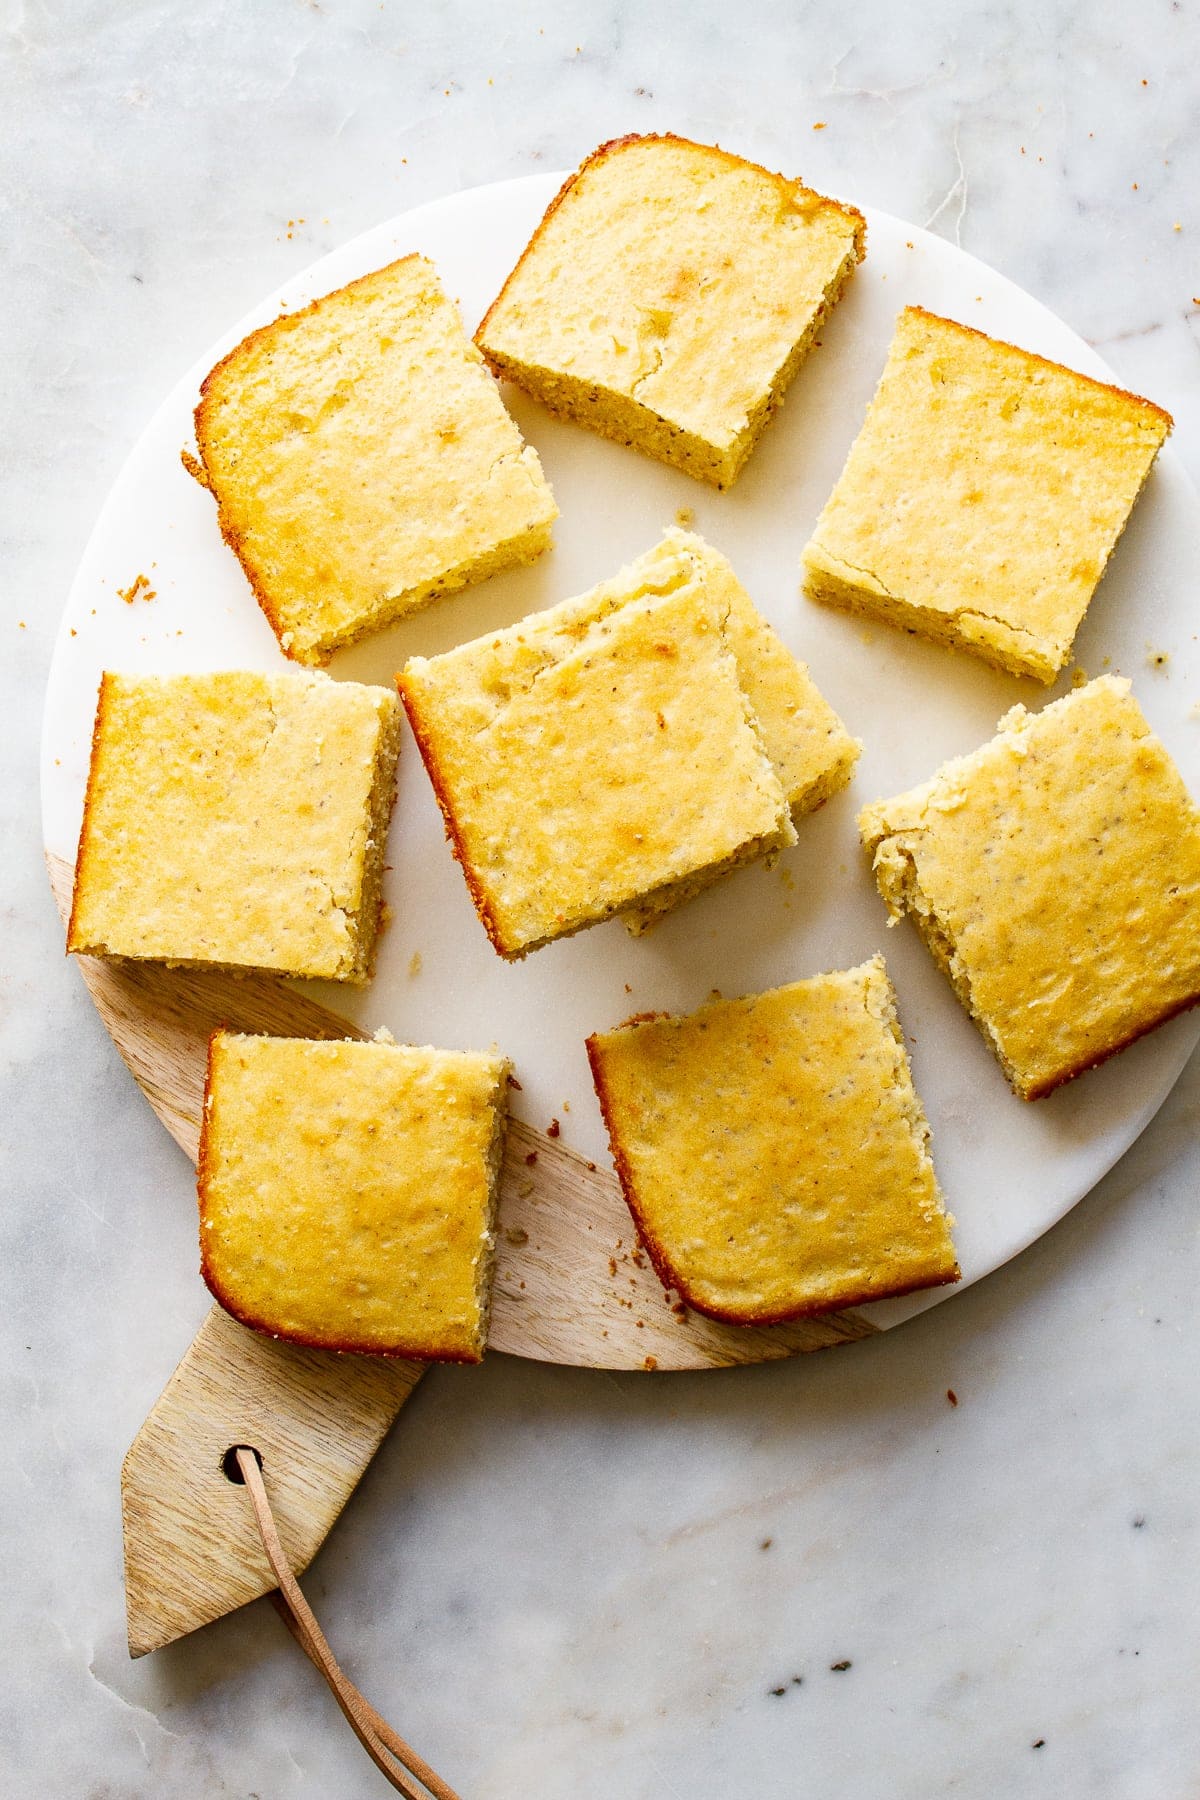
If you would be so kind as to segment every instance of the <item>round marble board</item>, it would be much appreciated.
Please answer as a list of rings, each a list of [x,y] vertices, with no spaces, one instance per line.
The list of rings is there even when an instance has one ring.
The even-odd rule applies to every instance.
[[[169,971],[88,969],[102,1013],[160,1115],[189,1146],[197,1115],[206,1006],[270,1029],[320,1028],[313,1000],[367,1031],[384,1024],[401,1040],[466,1049],[498,1043],[515,1062],[517,1131],[504,1191],[492,1347],[539,1358],[605,1366],[684,1368],[756,1360],[887,1329],[959,1290],[946,1288],[799,1325],[745,1332],[677,1314],[641,1256],[615,1181],[584,1052],[584,1036],[642,1010],[689,1010],[711,993],[746,994],[886,952],[967,1284],[995,1269],[1049,1228],[1092,1187],[1152,1119],[1200,1035],[1200,1016],[1183,1016],[1042,1103],[1018,1101],[909,924],[890,932],[854,828],[859,806],[925,779],[944,758],[976,748],[1015,701],[1041,706],[1045,691],[899,632],[817,607],[800,593],[800,553],[861,421],[901,306],[916,302],[1104,379],[1111,372],[1074,332],[1013,284],[945,241],[879,212],[869,212],[867,256],[732,492],[722,494],[563,422],[514,391],[505,398],[541,458],[561,509],[553,550],[536,564],[444,601],[336,657],[334,677],[386,684],[409,655],[436,653],[590,587],[649,546],[681,515],[728,556],[749,592],[865,747],[852,786],[799,826],[799,842],[771,868],[744,869],[636,941],[614,920],[508,966],[494,954],[475,916],[415,746],[404,742],[385,896],[392,915],[368,989],[262,981],[216,989]],[[313,263],[216,342],[170,394],[135,447],[100,516],[68,600],[48,686],[42,768],[45,843],[62,892],[75,854],[98,680],[102,672],[287,667],[238,565],[219,537],[213,501],[182,469],[179,450],[192,442],[192,409],[206,371],[251,329],[411,250],[431,256],[473,329],[563,178],[547,174],[461,193],[396,218]],[[1197,500],[1170,452],[1162,454],[1080,632],[1075,655],[1087,673],[1124,672],[1194,791],[1200,784],[1200,720],[1192,716],[1200,666],[1193,616]],[[142,572],[154,598],[122,599]]]

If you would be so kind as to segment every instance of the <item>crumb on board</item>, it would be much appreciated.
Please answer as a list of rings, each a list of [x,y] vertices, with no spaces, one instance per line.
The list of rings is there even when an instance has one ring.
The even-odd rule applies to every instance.
[[[956,1393],[951,1387],[946,1390],[946,1399],[952,1407],[957,1407],[959,1402]]]
[[[518,1197],[524,1199],[529,1197],[534,1191],[535,1184],[532,1179],[526,1178],[518,1182],[517,1191]],[[514,1241],[509,1236],[509,1242]]]
[[[1081,665],[1076,665],[1071,671],[1071,685],[1073,689],[1078,689],[1086,685],[1089,679],[1087,671]]]
[[[410,958],[408,966],[408,974],[410,978],[414,978],[421,973],[422,965],[422,957],[420,951],[414,951]]]
[[[1148,667],[1157,670],[1165,670],[1169,663],[1170,655],[1168,651],[1147,645],[1146,663]]]
[[[675,516],[676,523],[683,528],[689,528],[695,521],[695,510],[691,506],[683,505],[676,509]]]
[[[207,489],[211,487],[206,470],[196,455],[185,447],[180,451],[180,460],[185,470],[198,484]]]
[[[657,1357],[648,1354],[643,1361],[643,1368],[647,1371],[654,1371],[659,1367]]]
[[[523,1091],[523,1085],[515,1075],[510,1072],[507,1078],[509,1088],[516,1091]]]
[[[553,1117],[547,1129],[546,1135],[552,1139],[556,1139],[560,1136],[561,1130],[560,1121]]]
[[[526,1164],[531,1167],[537,1163],[538,1159],[538,1152],[535,1150],[526,1154],[524,1159]]]
[[[156,592],[147,576],[140,571],[126,589],[118,588],[117,592],[120,599],[131,605],[140,598],[150,601],[156,598]]]
[[[516,1248],[528,1243],[528,1232],[520,1227],[507,1227],[504,1233],[505,1241]]]

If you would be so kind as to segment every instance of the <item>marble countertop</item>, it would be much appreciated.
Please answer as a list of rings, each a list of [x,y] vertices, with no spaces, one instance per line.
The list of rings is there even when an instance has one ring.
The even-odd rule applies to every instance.
[[[0,1790],[21,1800],[372,1795],[386,1790],[264,1602],[136,1664],[124,1649],[118,1483],[121,1456],[208,1306],[195,1269],[193,1176],[125,1073],[62,949],[41,863],[35,779],[41,693],[64,592],[104,494],[161,393],[229,322],[315,255],[398,210],[466,185],[574,163],[598,141],[633,129],[670,129],[713,140],[950,236],[1031,290],[1096,345],[1125,382],[1176,413],[1176,449],[1200,475],[1200,386],[1194,74],[1200,35],[1190,8],[1018,0],[1002,9],[930,0],[916,8],[559,0],[557,6],[439,4],[69,0],[57,9],[11,0],[0,11],[0,474],[6,743],[0,797],[6,860],[0,1032],[5,1187],[0,1219],[0,1368],[6,1415],[3,1623],[12,1654],[0,1697]],[[479,1370],[434,1370],[417,1392],[305,1582],[333,1644],[372,1700],[470,1800],[839,1795],[844,1800],[1053,1795],[1056,1800],[1186,1800],[1199,1778],[1196,1398],[1200,1069],[1196,1059],[1135,1149],[1064,1223],[1010,1267],[886,1338],[787,1364],[696,1376],[611,1376],[492,1358]]]

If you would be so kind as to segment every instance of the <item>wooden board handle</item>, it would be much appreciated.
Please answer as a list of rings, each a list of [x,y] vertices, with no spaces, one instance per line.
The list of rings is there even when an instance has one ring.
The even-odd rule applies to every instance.
[[[424,1369],[422,1364],[307,1350],[250,1332],[215,1305],[131,1446],[121,1474],[128,1638],[131,1656],[139,1657],[271,1590],[275,1585],[243,1488],[230,1478],[230,1450],[240,1445],[256,1448],[269,1475],[280,1535],[293,1568],[302,1572],[319,1548]]]

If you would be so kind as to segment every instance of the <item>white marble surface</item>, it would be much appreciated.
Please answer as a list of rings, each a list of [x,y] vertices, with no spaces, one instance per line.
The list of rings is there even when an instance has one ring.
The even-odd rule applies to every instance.
[[[0,1034],[4,1163],[0,1372],[6,1404],[3,1618],[11,1655],[0,1697],[0,1792],[42,1797],[366,1796],[385,1791],[269,1608],[261,1604],[137,1665],[124,1652],[117,1483],[121,1454],[202,1315],[190,1173],[130,1083],[69,967],[40,869],[34,770],[41,689],[62,596],[103,494],[160,393],[221,328],[314,254],[402,207],[460,186],[572,162],[603,137],[657,126],[713,138],[953,236],[1053,305],[1136,386],[1177,413],[1177,448],[1200,474],[1194,76],[1200,36],[1189,8],[1015,4],[833,7],[597,4],[513,5],[81,4],[0,8],[0,487],[6,740],[0,791],[6,860]],[[368,1694],[472,1800],[839,1794],[850,1800],[1055,1794],[1057,1800],[1186,1800],[1198,1779],[1196,1331],[1199,1071],[1194,1061],[1151,1131],[1080,1209],[1015,1265],[886,1339],[784,1366],[697,1377],[609,1377],[507,1361],[427,1377],[307,1580],[318,1614]]]

